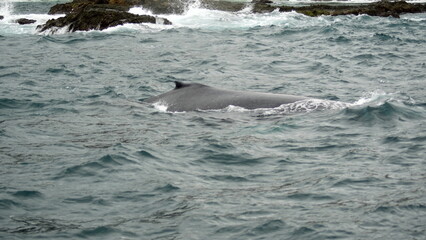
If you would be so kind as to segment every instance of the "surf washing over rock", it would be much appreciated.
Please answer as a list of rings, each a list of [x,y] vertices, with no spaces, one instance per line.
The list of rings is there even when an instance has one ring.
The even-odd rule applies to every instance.
[[[217,11],[219,15],[227,12],[232,15],[257,13],[261,19],[264,14],[272,14],[276,12],[297,12],[308,16],[341,15],[358,15],[363,14],[386,17],[388,16],[399,17],[403,14],[425,12],[426,4],[421,2],[387,1],[374,2],[369,1],[348,3],[332,2],[319,4],[315,2],[290,2],[258,0],[246,1],[188,0],[168,0],[164,1],[150,0],[77,0],[55,4],[57,1],[42,1],[43,4],[49,4],[49,15],[41,14],[27,14],[19,16],[10,15],[13,1],[9,0],[1,3],[0,16],[2,22],[30,25],[26,29],[32,28],[33,32],[48,33],[59,33],[80,31],[103,30],[128,24],[159,25],[180,25],[172,20],[180,16],[186,16],[195,9],[207,11]],[[192,19],[190,25],[196,25],[201,19]],[[144,11],[133,10],[140,8]],[[34,0],[31,4],[37,4]]]
[[[365,4],[355,6],[351,5],[338,5],[340,6],[321,4],[323,5],[314,4],[307,6],[296,6],[276,5],[273,1],[265,0],[254,0],[251,2],[237,2],[210,0],[187,1],[179,0],[167,0],[163,1],[153,0],[75,0],[69,3],[59,4],[54,6],[50,9],[49,14],[66,14],[66,16],[50,20],[44,24],[37,27],[41,32],[48,31],[55,32],[57,29],[67,27],[69,32],[79,31],[98,30],[102,30],[119,25],[130,23],[136,24],[141,23],[153,23],[169,25],[173,23],[166,18],[157,17],[152,15],[138,15],[127,12],[131,7],[140,6],[149,10],[154,14],[184,14],[191,7],[196,6],[216,10],[237,12],[249,7],[252,13],[264,13],[276,11],[287,12],[295,11],[310,16],[333,15],[332,16],[353,14],[357,15],[364,14],[374,16],[389,17],[387,16],[398,17],[402,14],[409,13],[418,13],[426,11],[426,4],[417,3],[413,4],[402,1],[394,1],[383,0],[377,3]],[[30,19],[24,23],[33,23]]]

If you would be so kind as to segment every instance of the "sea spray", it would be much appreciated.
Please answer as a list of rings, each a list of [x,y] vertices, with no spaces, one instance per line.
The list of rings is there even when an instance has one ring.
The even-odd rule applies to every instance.
[[[0,16],[2,16],[4,17],[3,21],[7,21],[10,17],[13,11],[13,4],[11,3],[7,0],[0,2]]]

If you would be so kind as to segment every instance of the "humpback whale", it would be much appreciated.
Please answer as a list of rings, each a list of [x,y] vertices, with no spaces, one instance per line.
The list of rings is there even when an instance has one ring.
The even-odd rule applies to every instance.
[[[273,108],[286,104],[308,99],[310,99],[305,97],[290,95],[242,91],[227,90],[208,86],[203,84],[195,83],[184,83],[179,81],[175,81],[175,88],[172,90],[154,97],[149,98],[143,101],[151,104],[158,103],[167,106],[167,111],[178,112],[182,112],[200,110],[206,110],[223,109],[231,105],[241,107],[246,109]]]

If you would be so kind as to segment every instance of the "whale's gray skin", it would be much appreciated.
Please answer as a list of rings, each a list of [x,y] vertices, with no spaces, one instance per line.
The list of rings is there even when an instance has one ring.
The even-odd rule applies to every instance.
[[[176,85],[174,89],[166,93],[146,99],[145,102],[150,103],[160,103],[168,106],[167,111],[177,112],[201,110],[223,109],[231,105],[241,107],[246,109],[269,108],[274,108],[284,104],[292,103],[298,101],[303,100],[308,98],[299,96],[278,94],[241,91],[236,91],[220,89],[197,83],[189,83],[189,84],[176,81]]]

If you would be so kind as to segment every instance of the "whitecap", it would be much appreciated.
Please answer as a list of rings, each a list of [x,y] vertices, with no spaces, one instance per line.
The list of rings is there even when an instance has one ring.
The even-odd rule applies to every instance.
[[[378,106],[381,105],[388,100],[389,100],[390,94],[388,94],[382,90],[378,89],[373,91],[364,93],[362,97],[350,105],[352,107],[368,105],[372,105],[371,104]]]

